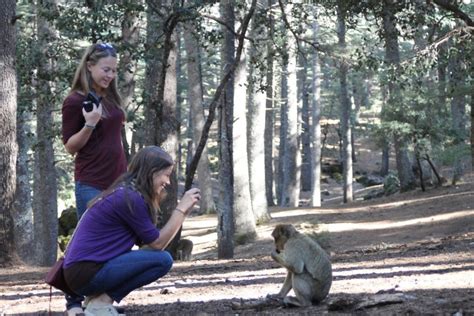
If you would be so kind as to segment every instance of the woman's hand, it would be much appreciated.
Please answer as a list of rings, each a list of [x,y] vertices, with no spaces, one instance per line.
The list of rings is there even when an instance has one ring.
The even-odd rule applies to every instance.
[[[96,126],[100,120],[102,116],[103,111],[102,107],[102,103],[100,103],[98,107],[94,104],[93,103],[93,107],[92,111],[88,112],[83,108],[82,113],[85,119],[87,125],[94,126]]]
[[[188,215],[192,210],[193,206],[200,200],[200,190],[197,188],[193,188],[189,190],[185,192],[185,193],[176,207],[183,211]]]
[[[149,244],[149,246],[155,249],[164,250],[168,245],[182,225],[185,218],[192,210],[193,206],[200,200],[200,190],[196,188],[192,188],[185,193],[176,207],[180,211],[174,210],[170,218],[160,231],[159,237],[156,240]]]

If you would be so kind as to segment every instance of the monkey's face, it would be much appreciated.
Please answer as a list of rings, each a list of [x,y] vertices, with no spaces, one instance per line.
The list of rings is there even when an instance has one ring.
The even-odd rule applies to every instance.
[[[286,225],[280,224],[275,227],[275,228],[272,233],[274,240],[277,254],[284,250],[284,247],[289,238],[296,232],[295,228],[291,225]]]

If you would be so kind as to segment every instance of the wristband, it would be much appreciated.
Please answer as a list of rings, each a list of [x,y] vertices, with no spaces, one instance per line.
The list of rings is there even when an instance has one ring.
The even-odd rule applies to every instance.
[[[90,125],[86,123],[86,124],[83,126],[92,130],[95,129],[95,125]]]
[[[175,211],[177,211],[185,216],[186,216],[186,213],[182,210],[178,208],[175,208]]]

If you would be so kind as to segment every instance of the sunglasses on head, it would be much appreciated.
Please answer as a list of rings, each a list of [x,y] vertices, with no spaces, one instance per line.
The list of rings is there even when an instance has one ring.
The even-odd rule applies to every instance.
[[[88,58],[95,52],[101,52],[106,51],[110,52],[111,55],[114,56],[116,55],[116,50],[111,44],[107,43],[97,43],[99,44],[94,44],[92,51],[89,53]]]

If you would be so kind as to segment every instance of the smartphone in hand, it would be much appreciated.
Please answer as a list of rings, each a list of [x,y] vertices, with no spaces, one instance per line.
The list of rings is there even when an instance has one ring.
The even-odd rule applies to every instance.
[[[95,103],[96,107],[98,107],[101,101],[102,97],[97,96],[93,91],[90,91],[87,96],[85,100],[84,102],[83,100],[83,107],[87,113],[93,110],[93,106]]]

